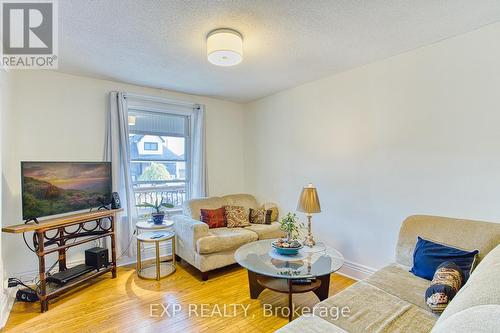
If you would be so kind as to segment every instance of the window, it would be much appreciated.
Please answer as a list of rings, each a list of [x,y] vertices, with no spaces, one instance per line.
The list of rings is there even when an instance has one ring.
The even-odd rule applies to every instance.
[[[158,151],[158,143],[154,142],[144,142],[144,150],[147,151]]]
[[[129,122],[130,170],[136,200],[136,204],[143,203],[153,203],[162,199],[166,202],[173,204],[175,208],[166,210],[170,212],[180,211],[183,203],[189,196],[189,165],[190,139],[189,135],[190,125],[190,116],[164,111],[151,111],[129,108],[129,115],[135,118],[135,122]],[[149,208],[138,208],[139,215],[145,215],[151,212]]]

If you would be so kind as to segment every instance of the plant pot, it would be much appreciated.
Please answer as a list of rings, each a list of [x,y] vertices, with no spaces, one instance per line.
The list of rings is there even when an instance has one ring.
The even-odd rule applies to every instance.
[[[153,223],[158,225],[163,224],[164,216],[166,215],[163,213],[153,213],[152,216]]]

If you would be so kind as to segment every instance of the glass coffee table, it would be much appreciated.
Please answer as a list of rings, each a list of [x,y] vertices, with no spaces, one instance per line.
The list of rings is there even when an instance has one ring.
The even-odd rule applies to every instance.
[[[292,304],[292,294],[313,291],[322,302],[329,296],[330,274],[340,269],[344,262],[343,255],[333,248],[320,243],[312,248],[305,247],[296,255],[291,256],[278,254],[272,247],[273,239],[257,241],[243,245],[235,253],[235,260],[248,271],[250,295],[251,299],[256,299],[265,288],[278,292],[288,294],[289,316],[289,322],[293,317]]]

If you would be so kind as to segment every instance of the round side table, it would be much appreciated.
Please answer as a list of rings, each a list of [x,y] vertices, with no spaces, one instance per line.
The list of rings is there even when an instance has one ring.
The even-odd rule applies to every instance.
[[[146,232],[137,235],[137,268],[136,266],[137,275],[141,278],[155,280],[159,280],[175,272],[176,268],[175,251],[175,233],[171,231],[152,231]],[[143,265],[141,255],[140,247],[142,242],[147,243],[155,243],[155,263],[152,265]],[[172,249],[172,259],[169,261],[160,261],[160,242],[164,242],[171,241]]]

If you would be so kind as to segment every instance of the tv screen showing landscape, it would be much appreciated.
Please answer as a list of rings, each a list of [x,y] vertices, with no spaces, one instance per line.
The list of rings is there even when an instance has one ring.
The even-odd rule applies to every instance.
[[[22,180],[22,196],[23,216],[25,220],[76,211],[84,210],[109,204],[111,200],[112,183],[111,178],[111,163],[107,162],[21,162]]]

